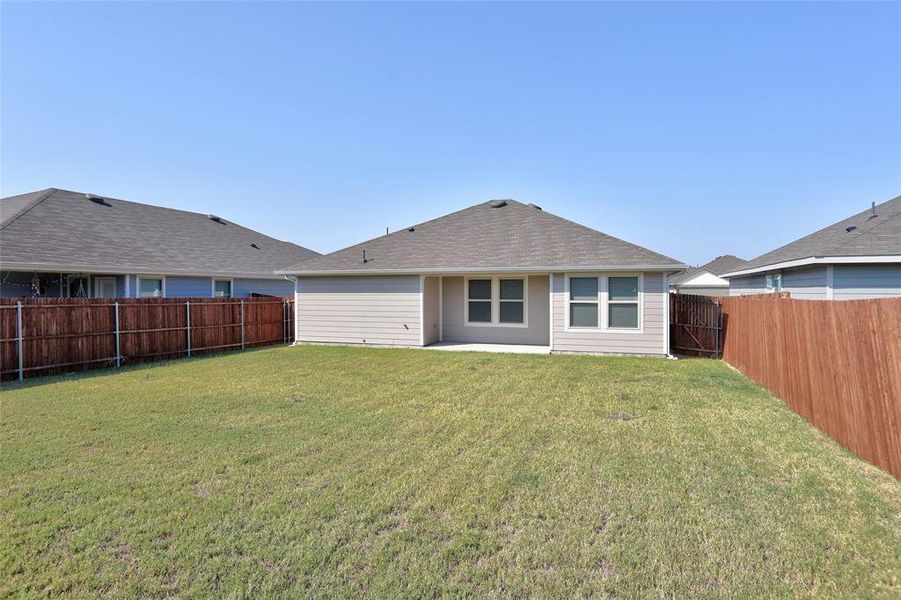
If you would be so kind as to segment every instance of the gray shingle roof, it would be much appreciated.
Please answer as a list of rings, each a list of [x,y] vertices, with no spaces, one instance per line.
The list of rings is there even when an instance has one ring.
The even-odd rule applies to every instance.
[[[690,268],[674,276],[669,278],[669,285],[678,285],[692,278],[704,270],[718,276],[737,269],[749,262],[733,255],[722,255],[701,266]]]
[[[557,268],[571,267],[584,268],[620,268],[653,266],[662,269],[677,269],[685,267],[679,261],[546,212],[533,205],[506,200],[503,207],[494,207],[498,202],[481,203],[436,219],[294,265],[283,271],[288,273],[447,272]],[[361,261],[365,250],[367,262]]]
[[[82,193],[51,188],[47,190],[0,199],[0,263],[3,269],[52,269],[85,271],[242,276],[255,277],[275,276],[274,270],[320,255],[313,251],[291,243],[277,240],[228,221],[215,222],[206,215],[110,198],[99,204],[90,200]]]
[[[899,196],[848,218],[760,256],[731,271],[752,269],[789,261],[815,257],[829,257],[848,256],[855,257],[901,255],[901,196]]]

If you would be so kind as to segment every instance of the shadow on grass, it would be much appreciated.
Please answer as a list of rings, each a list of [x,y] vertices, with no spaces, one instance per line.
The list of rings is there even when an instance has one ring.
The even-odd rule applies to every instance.
[[[65,381],[76,381],[116,375],[129,372],[187,363],[201,362],[216,358],[245,354],[278,348],[288,347],[291,345],[267,345],[243,349],[208,353],[196,356],[159,360],[152,360],[115,367],[109,367],[59,374],[32,377],[21,382],[14,380],[0,382],[0,392],[18,390]]]

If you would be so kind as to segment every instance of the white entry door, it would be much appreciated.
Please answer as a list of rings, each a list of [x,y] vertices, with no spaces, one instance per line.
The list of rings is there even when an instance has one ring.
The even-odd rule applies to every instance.
[[[95,287],[95,297],[104,297],[111,298],[116,296],[116,282],[115,277],[94,277]]]

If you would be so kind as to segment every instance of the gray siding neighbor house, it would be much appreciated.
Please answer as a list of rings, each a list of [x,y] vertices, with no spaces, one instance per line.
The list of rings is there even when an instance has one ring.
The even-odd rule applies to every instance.
[[[557,352],[663,355],[668,354],[668,276],[685,268],[681,262],[545,212],[540,207],[507,199],[487,202],[295,265],[280,272],[296,277],[296,339],[301,343],[324,343],[419,347],[437,343],[530,345]]]
[[[729,281],[723,278],[722,274],[739,268],[748,262],[731,254],[718,257],[702,266],[690,268],[671,277],[669,281],[671,292],[693,295],[716,296],[729,296]]]
[[[317,256],[316,252],[291,243],[277,240],[218,217],[52,188],[46,190],[0,199],[0,297],[246,297],[254,294],[288,296],[294,294],[294,282],[274,273],[276,269]]]
[[[873,204],[871,208],[756,258],[746,264],[723,275],[730,281],[730,296],[788,291],[795,299],[828,300],[844,300],[895,297],[901,296],[901,196],[878,205]]]

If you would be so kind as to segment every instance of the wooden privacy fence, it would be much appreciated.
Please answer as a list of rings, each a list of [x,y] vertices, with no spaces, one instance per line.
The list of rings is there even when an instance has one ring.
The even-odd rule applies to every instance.
[[[725,326],[723,359],[780,398],[791,408],[815,426],[863,458],[901,478],[901,298],[851,301],[813,301],[755,296],[722,298]]]
[[[0,299],[0,376],[4,380],[116,366],[151,360],[160,360],[258,346],[293,342],[293,300],[280,298],[231,299],[227,298],[42,299]]]
[[[722,336],[723,332],[722,305],[718,298],[695,295],[673,293],[669,294],[670,300],[670,350],[674,354],[720,358],[723,346]]]

